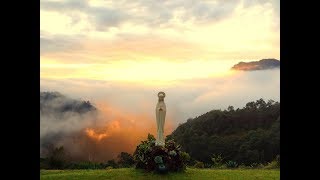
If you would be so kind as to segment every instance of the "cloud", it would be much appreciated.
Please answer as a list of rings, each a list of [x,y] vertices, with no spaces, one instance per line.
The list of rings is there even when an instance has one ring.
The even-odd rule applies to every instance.
[[[40,55],[43,55],[51,53],[62,52],[69,52],[69,53],[76,50],[81,50],[83,49],[81,36],[75,36],[77,35],[72,36],[62,35],[52,35],[54,36],[42,35],[44,36],[40,36]],[[42,34],[45,34],[43,31]]]
[[[113,27],[117,26],[127,18],[127,14],[124,12],[114,9],[107,7],[95,7],[90,5],[88,0],[67,0],[65,1],[41,1],[40,4],[40,8],[43,10],[60,12],[61,13],[67,15],[71,17],[73,21],[73,23],[75,23],[79,21],[79,16],[77,16],[77,13],[85,13],[88,18],[88,19],[96,28],[96,30],[105,30],[106,28]]]
[[[241,62],[237,64],[232,67],[233,70],[247,71],[264,70],[278,68],[280,68],[280,61],[275,59],[261,59],[263,60],[248,62]]]
[[[145,0],[130,1],[126,0],[122,1],[112,1],[106,2],[101,5],[95,5],[87,0],[77,0],[55,1],[42,0],[39,7],[43,10],[52,11],[56,11],[68,15],[73,18],[76,23],[77,16],[75,16],[75,12],[86,14],[92,24],[99,31],[106,31],[111,27],[117,27],[125,22],[129,22],[135,24],[143,24],[152,27],[159,27],[165,25],[170,25],[171,21],[175,19],[184,22],[191,21],[196,24],[199,23],[210,23],[224,19],[230,16],[239,5],[243,2],[245,8],[256,5],[264,5],[267,1],[251,1],[245,0],[244,2],[239,0],[219,1],[218,0],[208,1],[180,0],[169,1]],[[272,8],[277,9],[278,6],[277,1],[271,1],[272,5]]]
[[[253,5],[260,4],[268,4],[268,3],[272,5],[272,8],[277,15],[280,16],[280,0],[244,0],[243,3],[244,7],[249,7]]]
[[[199,59],[203,60],[222,59],[237,59],[245,57],[252,59],[269,56],[278,58],[279,54],[279,28],[274,31],[276,21],[274,20],[273,3],[252,2],[245,6],[241,0],[223,1],[193,1],[189,0],[159,1],[82,1],[69,0],[65,1],[45,1],[41,2],[41,47],[41,55],[52,53],[55,60],[79,62],[88,61],[94,62],[98,59],[102,61],[125,59],[135,60],[140,59],[155,60],[153,59],[172,60]]]
[[[88,125],[93,122],[95,118],[96,112],[95,113],[96,108],[89,103],[83,101],[71,99],[62,95],[62,94],[55,92],[41,92],[40,95],[40,139],[50,134],[56,134],[76,131]]]

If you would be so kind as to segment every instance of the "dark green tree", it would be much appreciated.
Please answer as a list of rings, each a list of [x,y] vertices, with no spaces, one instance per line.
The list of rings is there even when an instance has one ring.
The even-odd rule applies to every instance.
[[[119,166],[114,159],[109,160],[107,161],[106,166],[111,166],[113,168],[118,168]]]
[[[118,162],[119,166],[122,167],[131,167],[133,166],[135,162],[133,156],[130,154],[126,152],[121,152],[118,156],[119,161]]]
[[[47,157],[48,161],[49,169],[63,169],[66,165],[67,160],[67,156],[65,151],[63,147],[64,146],[62,146],[54,148],[50,149],[49,148],[49,152]]]

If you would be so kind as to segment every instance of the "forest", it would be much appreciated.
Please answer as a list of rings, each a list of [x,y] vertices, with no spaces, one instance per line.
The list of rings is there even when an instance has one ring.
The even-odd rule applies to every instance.
[[[205,163],[212,163],[212,158],[219,157],[223,162],[231,161],[236,162],[239,164],[248,165],[264,163],[270,162],[280,156],[280,103],[272,100],[265,102],[262,98],[254,102],[249,102],[241,109],[236,109],[232,106],[230,106],[225,110],[213,110],[197,117],[188,119],[186,123],[180,124],[174,132],[166,138],[168,139],[173,139],[181,146],[184,151],[188,152],[193,160],[201,161]]]

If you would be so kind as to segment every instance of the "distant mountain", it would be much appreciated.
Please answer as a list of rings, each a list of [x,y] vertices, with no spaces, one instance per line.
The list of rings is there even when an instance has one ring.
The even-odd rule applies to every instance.
[[[235,70],[246,71],[263,70],[278,68],[280,68],[280,61],[276,59],[263,59],[259,61],[245,62],[241,62],[233,66],[231,69]]]
[[[89,124],[94,121],[96,112],[98,111],[89,101],[85,101],[73,99],[62,94],[58,92],[40,92],[40,156],[45,156],[48,149],[49,145],[59,146],[62,145],[67,148],[67,145],[70,145],[70,139],[74,133],[77,133],[84,128]],[[76,145],[73,144],[72,147]]]
[[[88,101],[82,101],[69,98],[65,96],[58,92],[40,92],[40,113],[47,114],[63,114],[69,112],[83,114],[87,112],[96,110],[96,108]]]

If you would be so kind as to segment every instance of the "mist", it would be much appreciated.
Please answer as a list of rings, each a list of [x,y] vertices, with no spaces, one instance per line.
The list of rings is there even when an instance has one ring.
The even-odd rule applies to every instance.
[[[157,101],[157,93],[163,90],[166,94],[165,102],[167,106],[167,114],[165,126],[165,135],[169,134],[181,123],[186,122],[188,118],[193,118],[213,109],[226,109],[230,104],[236,108],[241,108],[248,102],[262,98],[266,100],[272,99],[276,101],[280,101],[280,69],[274,69],[272,70],[250,71],[238,71],[226,76],[174,81],[163,85],[154,85],[139,83],[102,81],[83,79],[71,79],[59,80],[41,79],[41,91],[57,91],[73,99],[89,101],[98,111],[79,114],[67,113],[58,120],[48,115],[41,115],[41,142],[53,142],[56,146],[63,145],[75,160],[105,161],[116,157],[121,151],[132,153],[140,141],[146,139],[148,133],[156,134],[155,108]]]
[[[91,106],[89,102],[78,99],[72,99],[57,92],[40,92],[40,156],[45,157],[52,146],[56,147],[63,146],[71,160],[80,161],[86,161],[105,162],[110,159],[116,159],[117,155],[122,151],[132,153],[139,142],[145,139],[148,133],[156,134],[155,124],[152,120],[152,117],[147,114],[125,112],[102,103],[98,104],[98,108]],[[172,120],[168,118],[168,122],[165,131],[165,135],[172,131]]]
[[[41,79],[41,91],[51,91],[55,90],[74,98],[79,98],[88,100],[95,105],[104,104],[114,108],[118,109],[123,113],[147,114],[154,119],[154,109],[157,102],[157,93],[163,90],[166,94],[165,101],[168,107],[167,116],[171,118],[174,124],[185,122],[187,118],[191,118],[200,115],[208,110],[217,109],[224,109],[231,105],[237,108],[243,107],[247,102],[256,100],[263,97],[265,100],[272,99],[278,101],[280,100],[280,69],[274,70],[253,71],[243,72],[236,72],[231,75],[219,77],[196,79],[174,81],[166,85],[152,85],[140,83],[118,82],[80,79],[53,80],[45,79]]]

